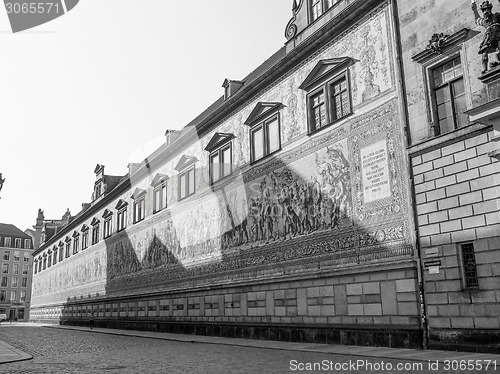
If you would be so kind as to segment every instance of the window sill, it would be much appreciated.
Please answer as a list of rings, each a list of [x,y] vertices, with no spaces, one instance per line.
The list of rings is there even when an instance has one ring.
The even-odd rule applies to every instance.
[[[254,165],[259,163],[264,160],[265,160],[278,153],[282,150],[281,145],[277,150],[262,157],[256,160],[251,161],[250,164],[250,165],[254,166]]]
[[[352,116],[354,112],[350,112],[350,113],[336,120],[329,123],[324,126],[317,129],[311,130],[309,130],[308,135],[311,136],[316,134],[324,130],[333,126],[334,125],[339,123]]]
[[[179,197],[178,202],[185,200],[190,197],[196,194],[196,192],[194,192],[190,194],[183,197]]]

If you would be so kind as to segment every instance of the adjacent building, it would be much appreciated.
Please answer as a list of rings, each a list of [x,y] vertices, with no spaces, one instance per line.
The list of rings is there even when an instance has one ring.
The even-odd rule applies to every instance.
[[[32,282],[33,244],[31,237],[13,225],[0,223],[0,253],[1,263],[0,286],[0,314],[6,314],[10,320],[27,321],[29,318],[29,314]]]

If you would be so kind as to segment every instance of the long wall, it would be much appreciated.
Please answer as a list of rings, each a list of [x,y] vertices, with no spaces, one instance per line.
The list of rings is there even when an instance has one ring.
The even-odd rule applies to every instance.
[[[208,131],[181,154],[176,154],[142,180],[130,179],[131,187],[94,214],[100,220],[105,209],[114,212],[113,227],[115,232],[116,206],[120,199],[129,203],[129,215],[126,229],[34,275],[32,319],[73,324],[87,323],[93,311],[97,325],[292,340],[417,347],[421,344],[420,301],[411,214],[409,210],[408,183],[398,91],[396,83],[392,14],[387,4],[376,9],[302,61]],[[306,92],[298,88],[320,60],[350,56],[355,62],[349,69],[353,114],[314,134],[307,134]],[[258,103],[280,103],[281,150],[272,157],[250,164],[249,129],[243,124]],[[208,183],[208,154],[204,149],[216,132],[233,134],[233,162],[237,167],[232,177],[212,187]],[[177,202],[177,172],[173,169],[183,155],[196,157],[196,195]],[[159,174],[168,175],[168,209],[153,214],[151,181]],[[146,212],[144,221],[133,224],[131,214],[131,194],[138,188],[146,191]],[[94,216],[74,221],[62,235],[78,233],[84,223],[89,226]],[[63,237],[57,237],[46,243],[37,254],[39,258]]]

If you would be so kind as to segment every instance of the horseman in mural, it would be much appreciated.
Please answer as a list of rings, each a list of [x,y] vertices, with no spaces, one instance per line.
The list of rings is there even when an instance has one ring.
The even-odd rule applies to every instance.
[[[349,203],[351,199],[350,186],[349,164],[340,150],[327,147],[327,154],[321,161],[316,154],[316,160],[317,170],[322,178],[322,189],[325,196],[328,200],[330,225],[332,229],[339,226],[340,218],[346,217],[349,207]]]

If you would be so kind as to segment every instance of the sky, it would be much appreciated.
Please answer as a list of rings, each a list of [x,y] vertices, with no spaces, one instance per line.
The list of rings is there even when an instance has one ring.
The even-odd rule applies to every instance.
[[[34,226],[39,207],[43,210],[46,219],[60,219],[68,208],[76,216],[84,202],[90,202],[95,178],[94,169],[97,164],[103,164],[107,175],[125,175],[128,162],[140,162],[163,142],[166,129],[181,129],[223,94],[222,84],[225,78],[241,80],[285,44],[284,30],[291,16],[292,0],[203,0],[185,1],[163,0],[81,0],[75,8],[60,18],[26,31],[13,34],[4,7],[0,8],[0,170],[6,180],[0,195],[0,223],[12,223],[23,231]]]

